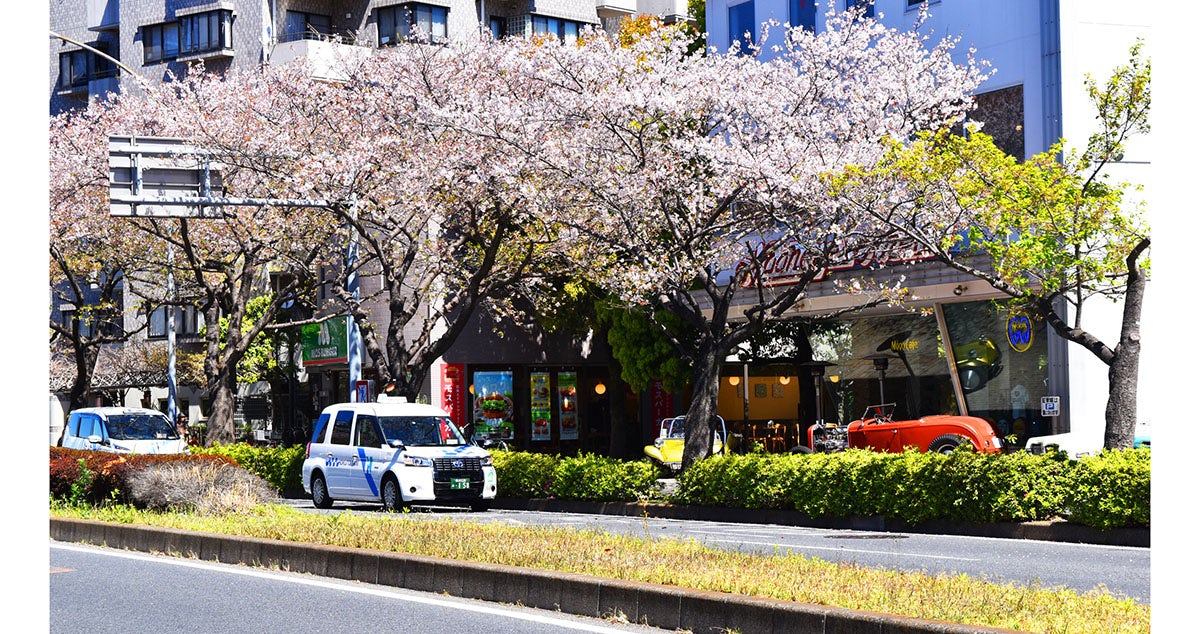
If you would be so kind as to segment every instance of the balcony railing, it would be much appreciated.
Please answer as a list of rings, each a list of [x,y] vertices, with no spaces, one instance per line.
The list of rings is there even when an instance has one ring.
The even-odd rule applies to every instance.
[[[273,48],[270,59],[272,64],[283,64],[297,62],[305,64],[308,72],[313,78],[334,81],[344,81],[349,78],[348,71],[373,50],[366,46],[355,45],[351,38],[340,36],[328,36],[305,32],[286,35]]]

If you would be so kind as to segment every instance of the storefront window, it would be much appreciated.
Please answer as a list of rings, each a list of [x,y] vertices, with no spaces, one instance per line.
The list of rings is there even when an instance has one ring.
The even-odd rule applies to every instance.
[[[860,418],[868,406],[883,403],[896,403],[895,418],[910,419],[928,415],[958,413],[935,315],[904,314],[888,316],[861,318],[843,322],[816,330],[811,337],[815,360],[834,364],[825,369],[823,411],[828,422],[845,423]]]
[[[531,425],[531,441],[551,441],[550,423],[551,413],[551,402],[550,373],[543,371],[530,372],[530,399]]]
[[[559,418],[559,440],[575,440],[579,439],[578,416],[577,374],[573,372],[559,372],[557,381],[558,397],[556,404]]]
[[[954,362],[970,415],[981,417],[991,421],[1001,436],[1016,435],[1021,445],[1029,437],[1050,433],[1049,421],[1040,412],[1041,398],[1048,395],[1048,366],[1046,325],[1017,310],[1012,310],[989,301],[949,304],[942,306],[948,333],[953,346]]]

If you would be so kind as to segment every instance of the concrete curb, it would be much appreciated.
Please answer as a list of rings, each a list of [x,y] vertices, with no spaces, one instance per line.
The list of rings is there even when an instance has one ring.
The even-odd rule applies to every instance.
[[[860,634],[911,633],[962,634],[984,632],[1013,632],[1005,629],[970,626],[754,597],[508,566],[457,561],[379,551],[326,546],[144,526],[51,517],[50,537],[56,541],[86,543],[146,552],[160,552],[225,563],[280,568],[294,572],[502,603],[514,604],[592,617],[623,615],[630,621],[667,629],[703,632],[735,630],[744,634]]]
[[[930,522],[914,525],[881,517],[813,518],[796,511],[743,509],[715,507],[678,506],[666,504],[650,504],[541,499],[497,498],[492,505],[495,509],[564,512],[743,523],[771,524],[819,528],[989,537],[1136,547],[1150,547],[1150,528],[1099,529],[1063,521],[1047,521],[1016,523],[975,524],[946,522]]]

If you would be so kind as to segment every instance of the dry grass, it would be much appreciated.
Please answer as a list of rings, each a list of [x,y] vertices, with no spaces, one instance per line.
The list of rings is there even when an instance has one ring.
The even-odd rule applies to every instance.
[[[365,548],[576,573],[905,615],[914,617],[1035,632],[1098,634],[1149,632],[1151,607],[1097,590],[1083,595],[1070,590],[1011,584],[990,584],[969,577],[900,572],[830,563],[800,555],[737,553],[708,548],[693,541],[648,539],[553,527],[537,528],[471,524],[440,520],[413,521],[401,515],[368,517],[354,514],[314,515],[286,507],[264,506],[251,512],[221,517],[139,512],[128,508],[104,510],[51,509],[53,514],[348,547]]]
[[[265,503],[277,502],[279,498],[275,490],[261,478],[239,467],[227,464],[206,462],[177,462],[151,465],[130,475],[128,482],[130,499],[149,509],[161,511],[190,511],[205,515],[222,515],[247,512]]]

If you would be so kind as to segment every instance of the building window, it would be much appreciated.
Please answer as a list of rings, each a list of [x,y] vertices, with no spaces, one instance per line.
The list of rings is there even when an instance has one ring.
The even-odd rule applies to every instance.
[[[500,40],[508,36],[507,22],[504,18],[493,16],[489,18],[489,27],[493,40]]]
[[[219,10],[186,16],[180,19],[180,54],[191,54],[219,50],[228,50],[233,48],[232,12],[228,10]]]
[[[802,27],[810,31],[815,31],[816,17],[816,4],[815,0],[789,0],[789,22],[792,27]]]
[[[102,337],[119,338],[123,331],[119,318],[119,314],[111,310],[86,310],[82,316],[76,308],[61,308],[59,324],[65,329],[71,331],[77,325],[80,338],[87,339]]]
[[[376,9],[380,46],[393,45],[402,41],[408,41],[418,37],[423,41],[443,41],[448,37],[447,22],[449,9],[443,7],[414,3],[406,4]]]
[[[864,11],[864,17],[871,18],[875,17],[875,8],[874,3],[870,0],[846,0],[846,9],[849,10],[857,6],[861,6]]]
[[[142,27],[142,37],[145,63],[151,63],[176,58],[179,54],[179,26],[177,22]]]
[[[533,15],[532,20],[532,35],[553,35],[565,43],[572,43],[576,41],[580,33],[586,25],[585,23],[544,16]]]
[[[735,5],[728,8],[729,35],[730,43],[741,42],[744,50],[746,45],[753,44],[756,39],[756,30],[754,22],[754,1]]]
[[[60,53],[60,88],[66,88],[84,86],[88,81],[116,76],[116,67],[110,60],[85,49]],[[102,42],[97,42],[90,45],[97,50],[107,53],[108,45]]]
[[[180,336],[189,337],[199,336],[204,324],[203,314],[194,306],[184,306],[180,307],[174,307],[176,324],[176,334]],[[160,306],[151,314],[148,332],[148,339],[165,339],[167,335],[167,311],[172,307]]]
[[[286,14],[285,23],[285,32],[280,41],[284,42],[308,39],[319,39],[323,36],[327,37],[332,35],[332,20],[330,16],[288,10]]]
[[[182,17],[179,21],[141,27],[145,63],[151,63],[174,59],[180,55],[188,55],[223,50],[231,50],[233,46],[233,13],[228,10],[217,10]]]

